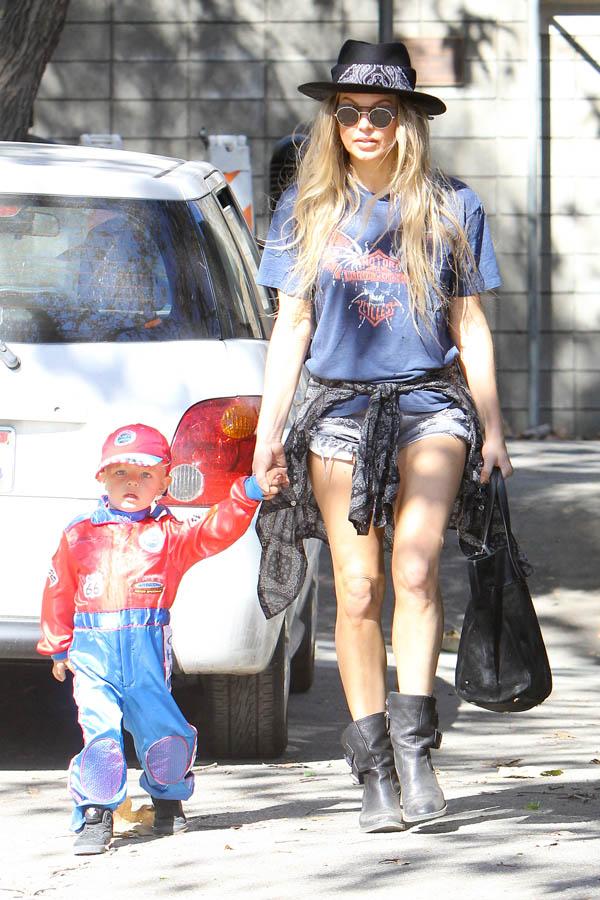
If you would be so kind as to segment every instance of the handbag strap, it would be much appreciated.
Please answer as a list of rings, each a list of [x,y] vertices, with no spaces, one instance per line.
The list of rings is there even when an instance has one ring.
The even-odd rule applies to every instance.
[[[509,558],[514,571],[521,579],[525,578],[519,562],[515,557],[514,550],[516,543],[512,533],[508,500],[505,482],[500,468],[494,467],[490,476],[488,500],[486,507],[486,514],[484,524],[482,543],[482,550],[487,553],[491,552],[488,544],[493,517],[494,507],[498,507],[502,521],[506,538],[506,545]]]
[[[496,466],[492,471],[488,485],[488,493],[482,537],[482,550],[487,553],[491,552],[488,543],[497,493],[497,480],[496,473],[502,474]]]

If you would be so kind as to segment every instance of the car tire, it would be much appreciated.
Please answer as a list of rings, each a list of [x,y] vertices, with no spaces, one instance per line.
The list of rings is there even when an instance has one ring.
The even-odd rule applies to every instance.
[[[300,644],[291,661],[290,680],[290,692],[295,693],[304,693],[310,689],[314,681],[316,637],[318,602],[318,578],[315,576],[299,618],[304,626],[304,633]]]
[[[287,745],[287,711],[289,687],[289,654],[285,620],[269,666],[262,672],[255,675],[238,676],[232,675],[214,675],[202,677],[205,706],[204,722],[206,731],[199,739],[206,742],[211,755],[220,758],[273,758],[282,754]]]

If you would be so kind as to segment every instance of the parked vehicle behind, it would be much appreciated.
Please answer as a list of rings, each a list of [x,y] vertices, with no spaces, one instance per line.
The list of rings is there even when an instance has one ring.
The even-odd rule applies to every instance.
[[[0,360],[0,528],[3,586],[0,598],[0,660],[34,660],[40,601],[49,562],[65,524],[95,503],[99,487],[92,476],[103,437],[121,423],[147,422],[172,439],[173,479],[166,502],[180,518],[202,514],[227,493],[234,478],[250,471],[272,310],[269,295],[254,283],[258,250],[224,177],[209,164],[120,151],[76,147],[0,143]],[[301,595],[288,613],[266,622],[257,602],[256,587],[260,547],[253,527],[236,545],[190,569],[182,582],[172,616],[176,667],[188,697],[196,690],[209,745],[215,755],[268,757],[279,754],[287,743],[287,707],[291,668],[293,689],[307,690],[312,680],[319,546],[310,543],[308,576]]]

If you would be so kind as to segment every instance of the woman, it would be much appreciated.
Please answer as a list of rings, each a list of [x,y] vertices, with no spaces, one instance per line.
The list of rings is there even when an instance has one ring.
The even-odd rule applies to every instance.
[[[259,591],[267,616],[291,602],[303,571],[301,541],[310,534],[326,538],[331,548],[337,603],[335,640],[339,669],[352,720],[341,737],[348,761],[364,788],[360,825],[363,832],[399,830],[409,823],[441,816],[447,807],[431,764],[430,751],[440,743],[433,686],[443,631],[443,610],[437,571],[445,532],[459,494],[454,520],[467,543],[492,468],[497,465],[507,477],[512,471],[503,436],[490,334],[478,295],[501,284],[481,202],[467,186],[430,169],[427,119],[446,111],[441,99],[414,90],[416,76],[403,43],[345,42],[330,82],[303,84],[298,90],[321,102],[296,182],[282,197],[275,212],[258,280],[279,290],[279,310],[269,349],[253,467],[264,492],[269,491],[263,475],[271,465],[288,465],[290,488],[262,513],[258,527],[264,551]],[[392,639],[399,687],[387,697],[388,732],[386,725],[386,655],[380,619],[384,594],[383,548],[385,531],[391,542],[391,570],[395,599]],[[311,381],[284,452],[282,434],[307,353]]]

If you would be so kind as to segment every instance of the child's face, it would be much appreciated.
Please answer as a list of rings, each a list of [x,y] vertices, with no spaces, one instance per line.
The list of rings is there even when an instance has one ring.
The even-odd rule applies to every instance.
[[[127,463],[119,463],[108,466],[99,474],[98,479],[104,483],[111,508],[132,512],[138,512],[150,506],[153,501],[161,496],[170,484],[170,477],[167,473],[164,465],[160,464],[152,467],[144,467]]]

